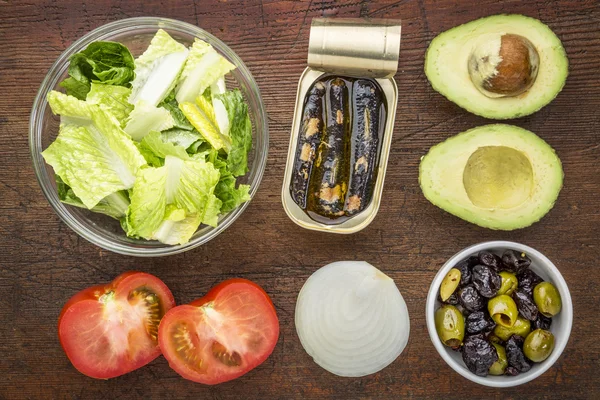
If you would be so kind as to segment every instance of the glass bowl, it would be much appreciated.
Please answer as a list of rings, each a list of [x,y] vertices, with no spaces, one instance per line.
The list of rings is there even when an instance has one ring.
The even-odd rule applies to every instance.
[[[252,125],[253,146],[248,159],[249,172],[243,177],[238,178],[238,183],[249,184],[252,198],[256,193],[264,172],[268,151],[268,126],[267,117],[258,87],[250,72],[241,59],[224,43],[209,33],[191,24],[171,19],[152,17],[140,17],[121,20],[104,25],[83,36],[66,49],[54,63],[43,81],[35,99],[30,117],[29,136],[30,151],[36,176],[45,196],[56,213],[67,225],[83,238],[105,249],[121,254],[137,256],[161,256],[180,253],[199,246],[214,238],[234,222],[247,207],[248,202],[220,217],[217,228],[202,225],[188,243],[180,245],[166,245],[158,242],[128,238],[122,230],[118,221],[104,215],[61,203],[58,196],[54,173],[52,167],[46,164],[41,154],[57,136],[60,118],[52,114],[46,98],[49,91],[59,89],[58,83],[66,78],[70,56],[84,49],[91,43],[99,40],[120,42],[129,48],[135,58],[147,48],[151,39],[159,28],[165,30],[175,39],[189,47],[196,37],[209,43],[222,55],[234,64],[237,68],[226,76],[228,88],[239,88],[247,101]]]

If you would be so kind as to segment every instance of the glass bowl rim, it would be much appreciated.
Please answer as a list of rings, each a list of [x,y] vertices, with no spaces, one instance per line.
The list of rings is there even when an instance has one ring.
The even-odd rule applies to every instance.
[[[225,215],[216,228],[212,228],[204,234],[192,239],[187,243],[179,245],[166,245],[150,248],[138,248],[126,243],[122,243],[100,237],[73,216],[68,208],[59,200],[55,189],[45,173],[46,165],[42,156],[41,128],[38,129],[44,119],[43,115],[47,105],[46,94],[58,84],[58,79],[67,68],[69,57],[94,41],[107,40],[122,33],[131,33],[141,29],[164,28],[199,37],[206,37],[211,44],[216,44],[248,79],[249,89],[258,102],[259,107],[254,111],[256,119],[261,121],[263,128],[260,132],[256,128],[256,136],[263,136],[263,147],[255,149],[257,153],[264,153],[263,157],[256,157],[254,161],[257,165],[254,179],[249,183],[251,200],[255,196],[263,176],[268,156],[269,141],[268,120],[259,87],[249,69],[237,54],[225,43],[205,30],[189,23],[169,18],[155,17],[133,17],[110,22],[94,29],[77,39],[63,51],[50,67],[37,91],[30,115],[28,139],[35,175],[45,197],[54,211],[67,226],[88,241],[102,248],[119,254],[143,257],[151,257],[178,254],[197,247],[214,238],[232,224],[243,212],[252,200],[247,201]]]

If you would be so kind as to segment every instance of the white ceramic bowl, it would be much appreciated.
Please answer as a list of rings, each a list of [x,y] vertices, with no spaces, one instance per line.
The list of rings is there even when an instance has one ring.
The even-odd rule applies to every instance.
[[[447,364],[458,373],[469,380],[482,385],[493,387],[510,387],[523,384],[536,378],[548,370],[560,356],[568,341],[572,326],[573,313],[571,297],[566,283],[556,266],[546,257],[538,251],[525,245],[508,241],[492,241],[478,244],[468,247],[459,252],[449,259],[440,269],[431,284],[426,305],[426,320],[430,337],[437,351]],[[532,368],[528,372],[513,376],[495,376],[489,375],[485,377],[478,376],[468,370],[462,359],[461,353],[454,351],[442,344],[437,334],[434,319],[434,313],[441,304],[438,299],[438,293],[442,280],[451,268],[461,261],[483,250],[492,251],[500,256],[505,249],[512,249],[526,253],[532,261],[530,269],[546,281],[551,282],[558,290],[562,299],[562,309],[559,314],[552,318],[552,324],[550,330],[555,338],[555,346],[553,351],[547,359],[540,363],[534,363]]]

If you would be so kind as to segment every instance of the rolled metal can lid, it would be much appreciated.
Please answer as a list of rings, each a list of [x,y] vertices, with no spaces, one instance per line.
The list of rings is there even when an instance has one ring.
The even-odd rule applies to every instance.
[[[308,55],[308,65],[313,68],[327,72],[362,77],[383,78],[392,77],[397,71],[400,47],[401,31],[401,20],[390,19],[334,18],[314,18],[311,25]]]

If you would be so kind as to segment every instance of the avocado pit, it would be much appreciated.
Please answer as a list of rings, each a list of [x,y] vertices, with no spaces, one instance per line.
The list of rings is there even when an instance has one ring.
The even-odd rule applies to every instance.
[[[472,203],[478,207],[492,209],[509,209],[520,205],[529,199],[534,188],[533,169],[531,163],[525,154],[518,150],[504,146],[483,146],[472,153],[468,160],[463,173],[463,182],[466,193]]]
[[[471,80],[478,90],[488,97],[494,98],[518,96],[531,88],[537,77],[539,66],[539,55],[534,45],[525,37],[513,34],[504,34],[499,36],[495,36],[477,45],[469,56],[468,69]]]

